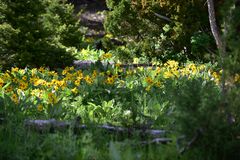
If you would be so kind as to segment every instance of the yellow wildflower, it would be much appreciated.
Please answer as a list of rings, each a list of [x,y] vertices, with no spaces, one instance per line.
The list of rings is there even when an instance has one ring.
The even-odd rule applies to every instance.
[[[115,66],[116,67],[120,67],[122,65],[120,63],[116,63]]]
[[[73,77],[73,75],[69,73],[67,73],[65,78],[63,79],[66,81],[70,81]]]
[[[19,103],[19,100],[17,94],[14,93],[11,98],[14,103],[17,104]]]
[[[168,60],[164,65],[164,66],[174,69],[178,69],[178,62],[173,60]]]
[[[151,85],[147,86],[145,90],[148,92],[151,90]]]
[[[5,75],[4,73],[2,77],[3,81],[7,81],[11,79],[11,76],[7,73],[5,73]]]
[[[71,88],[72,93],[77,94],[78,93],[78,89],[76,87],[72,89]]]
[[[97,76],[97,70],[94,70],[92,74],[92,78],[96,78]]]
[[[29,80],[30,83],[34,83],[35,80],[37,80],[33,77],[32,76]]]
[[[181,76],[180,75],[178,70],[172,70],[172,74],[177,77]]]
[[[50,93],[48,95],[48,103],[52,104],[56,104],[58,101],[56,96],[54,95],[56,94]]]
[[[19,73],[23,75],[24,74],[27,72],[23,69],[19,69]]]
[[[36,75],[37,71],[36,67],[35,69],[34,67],[31,71],[31,75],[34,76]]]
[[[123,68],[119,68],[118,71],[120,73],[124,72],[123,71]]]
[[[20,81],[19,84],[19,88],[22,90],[26,90],[28,86],[28,83],[24,82],[25,81]]]
[[[36,79],[34,82],[34,86],[43,85],[47,84],[46,83],[46,81],[42,79]]]
[[[0,89],[2,87],[4,83],[3,79],[0,78]]]
[[[182,68],[180,71],[182,76],[188,76],[190,74],[189,70],[185,69],[187,68]]]
[[[58,81],[57,79],[52,79],[51,83],[55,85],[59,82]]]
[[[25,96],[24,92],[22,91],[24,90],[18,89],[17,88],[17,93],[20,97],[20,95]]]
[[[66,75],[68,72],[69,71],[65,69],[62,71],[62,75]]]
[[[112,85],[114,82],[114,77],[110,76],[106,78],[108,79],[105,80],[105,83]]]
[[[87,75],[84,79],[88,84],[92,84],[93,82],[93,81],[89,75]]]
[[[137,69],[137,71],[141,72],[144,71],[144,67],[140,66],[138,66]]]
[[[50,88],[52,87],[52,83],[48,83],[50,82],[46,83],[46,85],[49,89]]]
[[[44,67],[41,67],[37,70],[40,70],[38,71],[43,73],[45,70],[45,68]]]
[[[156,67],[156,74],[159,74],[161,72],[161,68],[160,67]]]
[[[51,71],[49,74],[55,78],[59,77],[58,76],[58,75],[55,71]]]
[[[197,68],[195,64],[194,63],[190,63],[192,64],[188,64],[186,67],[186,70],[193,75],[195,75],[197,72]]]
[[[88,43],[92,43],[94,41],[93,38],[87,38],[84,40]]]
[[[148,84],[152,84],[153,82],[152,78],[148,76],[148,78],[147,76],[145,80]]]
[[[13,77],[12,82],[17,83],[18,81],[18,79],[17,78],[14,78]]]
[[[35,89],[31,90],[31,95],[33,96],[37,96],[39,94],[40,90],[38,89]]]
[[[26,81],[27,80],[27,76],[23,76],[22,79],[22,80]]]
[[[13,91],[13,87],[12,86],[8,86],[5,91],[6,91],[6,93]]]
[[[132,70],[128,70],[127,73],[127,75],[129,75],[133,74],[133,71]]]
[[[64,80],[60,80],[62,81],[57,81],[57,85],[60,87],[62,87],[66,86],[66,84]]]
[[[69,71],[70,69],[70,67],[68,65],[67,68],[66,66],[64,70]]]
[[[12,67],[11,70],[11,72],[18,72],[19,70],[20,69],[16,67]]]
[[[112,78],[117,79],[118,77],[118,75],[116,74],[112,76],[114,77]]]
[[[240,75],[238,74],[236,74],[234,78],[234,82],[240,82]]]
[[[56,91],[60,88],[58,86],[54,86],[54,90]]]
[[[40,104],[37,106],[37,110],[41,112],[43,110],[43,106],[44,105]]]
[[[113,38],[113,35],[109,33],[104,36],[107,38]]]
[[[155,84],[157,87],[161,87],[161,82],[157,81],[159,82],[156,82]]]
[[[201,65],[198,67],[199,71],[204,71],[206,67],[206,66],[202,64],[203,65]]]
[[[174,74],[172,72],[168,71],[166,71],[165,73],[164,71],[163,77],[167,79],[170,78],[174,77]]]
[[[71,71],[74,70],[74,66],[72,66],[68,69]]]
[[[78,79],[82,79],[83,77],[83,73],[80,71],[77,72],[77,77]]]
[[[112,55],[111,53],[106,53],[104,54],[99,58],[104,60],[105,59],[109,59],[113,56]]]
[[[81,79],[78,79],[74,81],[74,84],[77,86],[79,86],[81,81],[79,80]]]
[[[213,72],[212,75],[213,78],[216,83],[219,84],[221,79],[221,77],[217,72]]]

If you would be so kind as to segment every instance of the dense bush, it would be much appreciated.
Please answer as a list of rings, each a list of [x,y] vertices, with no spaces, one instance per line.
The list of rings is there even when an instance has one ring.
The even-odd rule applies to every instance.
[[[65,2],[67,1],[51,0],[43,0],[15,1],[1,0],[0,5],[0,45],[1,65],[8,66],[19,66],[24,67],[28,65],[31,66],[39,66],[43,65],[53,67],[70,64],[72,62],[73,56],[67,49],[69,47],[74,47],[79,48],[81,43],[82,37],[78,20],[73,15],[73,6]]]
[[[136,48],[141,48],[140,53],[149,57],[157,57],[162,60],[175,59],[182,61],[188,59],[206,61],[212,60],[216,57],[213,50],[210,54],[209,51],[215,48],[211,36],[208,20],[207,7],[203,4],[206,2],[201,0],[187,1],[179,1],[171,0],[161,1],[163,0],[155,1],[143,1],[135,0],[137,1],[119,0],[107,0],[107,5],[110,10],[107,15],[105,23],[105,27],[107,31],[112,33],[116,36],[123,36],[127,37],[127,41],[134,41]]]
[[[240,58],[239,49],[239,32],[239,12],[240,10],[238,2],[234,1],[227,1],[219,8],[222,9],[221,17],[218,21],[219,25],[220,35],[221,39],[226,46],[226,50],[221,53],[219,62],[222,68],[220,77],[219,78],[219,86],[217,87],[210,82],[210,83],[200,79],[178,81],[177,86],[173,92],[175,104],[175,115],[177,128],[183,136],[178,140],[184,145],[183,151],[187,152],[182,156],[187,159],[207,159],[211,160],[218,159],[228,159],[237,160],[240,156],[239,152],[237,151],[240,146],[239,134],[240,126],[239,111],[240,105],[237,101],[240,91],[239,83],[234,83],[234,81],[240,79],[238,74],[239,72],[239,56]]]
[[[234,120],[229,118],[225,110],[226,109],[222,107],[221,102],[220,87],[215,85],[211,82],[206,81],[201,78],[191,80],[183,78],[183,79],[178,81],[177,86],[173,90],[171,99],[174,103],[174,111],[173,116],[175,120],[174,127],[175,130],[178,131],[177,145],[179,150],[183,155],[183,159],[210,159],[208,160],[228,159],[237,160],[240,156],[237,150],[240,146],[238,135],[238,132],[240,128],[239,122],[239,118],[237,108],[239,108],[239,104],[236,103],[236,99],[232,97],[237,97],[236,94],[230,96],[232,101],[228,107],[231,108],[231,113],[234,113]],[[171,92],[170,89],[167,90]]]

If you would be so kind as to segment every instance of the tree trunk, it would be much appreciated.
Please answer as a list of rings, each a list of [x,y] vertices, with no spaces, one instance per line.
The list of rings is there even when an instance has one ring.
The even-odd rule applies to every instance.
[[[218,49],[220,53],[221,58],[223,58],[223,54],[225,54],[225,46],[223,42],[222,37],[221,37],[219,29],[216,22],[216,17],[215,13],[214,4],[213,0],[207,0],[208,7],[209,19],[211,30],[213,35]]]
[[[221,84],[222,103],[223,106],[226,106],[226,102],[225,99],[226,93],[225,76],[226,73],[225,68],[224,62],[226,55],[226,46],[222,37],[221,36],[220,31],[218,27],[216,22],[216,18],[214,6],[214,1],[212,0],[207,0],[208,8],[209,17],[210,27],[216,43],[220,56],[221,62],[222,73]],[[224,29],[226,29],[226,25],[224,23]],[[226,31],[224,31],[225,33],[226,35]]]

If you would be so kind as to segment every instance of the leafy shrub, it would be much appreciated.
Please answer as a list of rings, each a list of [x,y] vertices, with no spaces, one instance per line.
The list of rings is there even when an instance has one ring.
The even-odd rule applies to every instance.
[[[153,57],[157,57],[162,60],[166,61],[170,59],[181,61],[186,61],[186,59],[195,60],[203,60],[208,61],[214,59],[204,58],[203,55],[207,54],[205,47],[208,49],[216,47],[209,44],[212,43],[207,43],[208,46],[200,47],[196,47],[196,43],[201,46],[201,41],[195,41],[194,48],[190,38],[200,31],[209,36],[211,40],[207,11],[207,7],[202,0],[187,1],[165,0],[150,1],[142,0],[131,1],[125,0],[107,0],[106,2],[109,9],[104,25],[107,32],[111,32],[114,36],[125,37],[136,43],[135,45],[138,49],[138,45],[143,48],[140,53],[144,56]],[[200,15],[197,13],[203,13]]]

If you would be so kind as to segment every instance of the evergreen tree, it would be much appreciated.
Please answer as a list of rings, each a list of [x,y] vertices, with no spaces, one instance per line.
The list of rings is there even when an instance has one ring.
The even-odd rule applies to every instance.
[[[73,15],[73,8],[74,7],[62,0],[21,0],[17,1],[9,0],[0,0],[0,36],[1,34],[0,43],[1,64],[5,66],[11,66],[13,65],[22,67],[29,66],[37,67],[43,65],[51,67],[57,67],[71,63],[74,57],[67,51],[67,47],[74,47],[79,48],[81,43],[82,37],[80,30],[80,25],[77,19]]]

